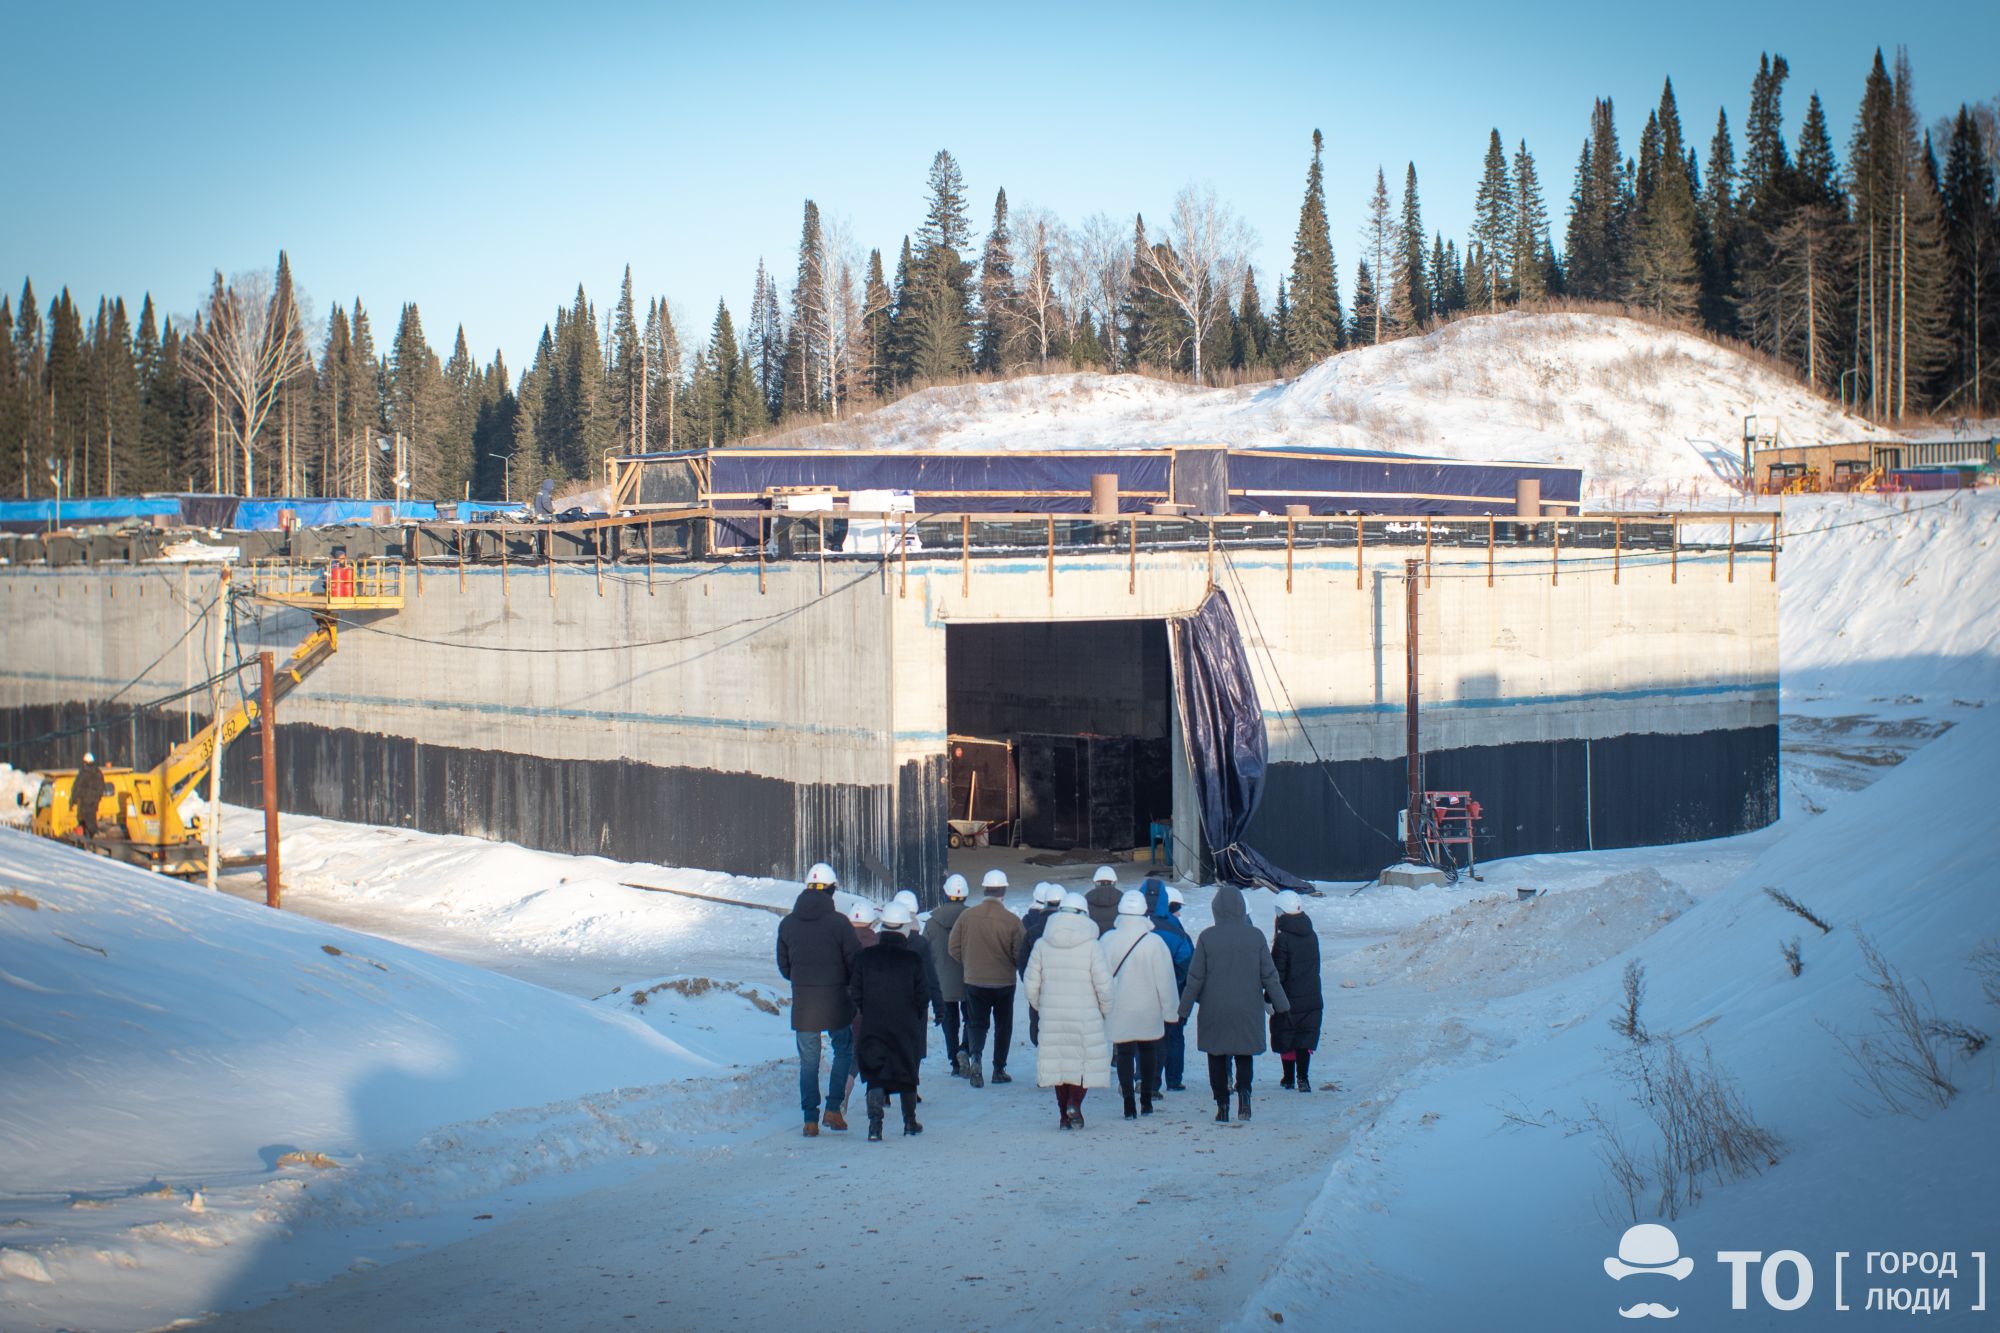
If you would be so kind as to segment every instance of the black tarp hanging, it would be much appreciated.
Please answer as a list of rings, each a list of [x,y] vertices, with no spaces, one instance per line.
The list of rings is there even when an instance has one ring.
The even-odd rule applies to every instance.
[[[1212,857],[1217,881],[1246,887],[1263,886],[1312,892],[1309,885],[1240,841],[1258,809],[1266,776],[1267,748],[1261,709],[1236,620],[1226,594],[1215,589],[1194,614],[1174,619],[1171,625],[1177,700],[1200,816],[1202,834]]]

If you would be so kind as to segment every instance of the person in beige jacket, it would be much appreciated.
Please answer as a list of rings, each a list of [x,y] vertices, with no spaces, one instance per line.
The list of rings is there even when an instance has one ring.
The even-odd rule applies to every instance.
[[[967,1014],[966,1049],[967,1078],[974,1088],[983,1087],[982,1062],[989,1027],[994,1035],[993,1083],[1002,1084],[1012,1082],[1005,1069],[1011,1038],[1017,974],[1016,965],[1023,939],[1023,924],[1003,903],[1008,884],[1004,871],[988,870],[982,881],[983,900],[958,918],[949,937],[948,954],[963,965]]]

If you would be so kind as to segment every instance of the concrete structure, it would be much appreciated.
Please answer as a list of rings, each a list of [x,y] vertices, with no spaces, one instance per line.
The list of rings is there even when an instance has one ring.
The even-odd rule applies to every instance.
[[[851,884],[935,890],[946,870],[947,736],[968,715],[994,726],[1168,738],[1177,870],[1199,876],[1204,857],[1159,625],[1224,589],[1235,608],[1268,730],[1272,769],[1251,841],[1278,863],[1313,878],[1365,878],[1399,857],[1394,816],[1403,803],[1404,560],[1423,555],[1424,738],[1430,787],[1472,789],[1487,810],[1480,857],[1712,837],[1758,827],[1777,817],[1777,608],[1769,554],[1680,547],[1632,550],[1627,529],[1583,550],[1574,519],[1516,546],[1470,539],[1432,550],[1413,522],[1368,532],[1368,545],[1287,546],[1284,519],[1255,532],[1237,522],[1213,544],[1126,545],[1123,519],[1096,545],[864,558],[692,561],[670,565],[430,566],[408,581],[407,609],[343,629],[340,651],[281,712],[281,802],[288,810],[504,839],[550,849],[795,879],[812,860],[831,859]],[[214,653],[214,566],[83,566],[0,569],[0,717],[9,761],[23,767],[69,759],[80,740],[56,735],[104,709],[169,694],[203,678]],[[124,719],[95,740],[111,762],[154,756],[204,710],[196,703]],[[239,646],[287,650],[308,631],[301,611],[248,607]],[[224,773],[237,800],[247,797],[248,754]],[[1053,640],[1051,626],[1074,625],[1085,640]]]

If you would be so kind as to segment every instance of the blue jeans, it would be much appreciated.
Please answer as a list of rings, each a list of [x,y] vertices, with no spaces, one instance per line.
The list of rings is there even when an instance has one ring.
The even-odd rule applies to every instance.
[[[822,1032],[799,1031],[795,1034],[800,1063],[800,1094],[803,1117],[808,1122],[816,1121],[820,1115],[821,1099],[819,1080]],[[824,1034],[832,1039],[833,1054],[827,1103],[839,1110],[844,1100],[852,1059],[853,1033],[851,1027],[842,1027]]]
[[[1155,1084],[1163,1074],[1165,1084],[1178,1086],[1183,1083],[1185,1059],[1185,1025],[1181,1023],[1168,1023],[1161,1041],[1160,1052],[1161,1057]]]

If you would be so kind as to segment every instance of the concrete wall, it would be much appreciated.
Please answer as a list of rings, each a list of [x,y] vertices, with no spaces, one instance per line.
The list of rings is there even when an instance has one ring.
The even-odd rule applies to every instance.
[[[407,609],[343,633],[340,653],[285,705],[284,799],[290,808],[638,859],[796,878],[813,859],[833,859],[852,883],[934,890],[944,871],[948,625],[1163,618],[1193,611],[1213,585],[1231,594],[1269,728],[1273,766],[1265,816],[1252,832],[1280,862],[1314,877],[1373,873],[1401,798],[1404,548],[1369,549],[1357,586],[1353,551],[1297,551],[1288,577],[1282,548],[1216,552],[1059,553],[1053,580],[1041,553],[880,563],[839,559],[771,565],[714,562],[605,573],[583,568],[432,569],[410,582]],[[1723,554],[1625,555],[1615,582],[1609,556],[1565,557],[1553,582],[1548,549],[1501,550],[1489,588],[1484,550],[1438,550],[1422,600],[1426,748],[1434,786],[1454,772],[1481,794],[1502,852],[1721,835],[1776,816],[1777,592],[1761,560],[1740,559],[1732,582]],[[214,595],[213,570],[147,566],[0,570],[0,717],[10,738],[36,738],[138,678],[118,702],[161,696],[207,674],[214,628],[195,612]],[[241,629],[242,648],[287,650],[308,631],[303,613],[262,607]],[[1180,868],[1200,868],[1184,780],[1175,801]],[[23,767],[70,758],[76,741],[17,744],[10,760]],[[169,718],[121,742],[150,755],[174,726]]]

